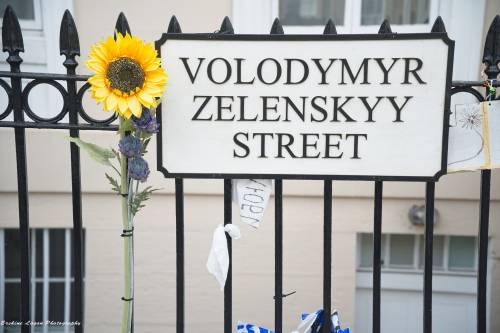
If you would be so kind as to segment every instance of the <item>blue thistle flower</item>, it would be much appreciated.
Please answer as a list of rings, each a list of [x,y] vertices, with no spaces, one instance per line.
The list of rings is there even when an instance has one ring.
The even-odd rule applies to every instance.
[[[136,130],[141,131],[148,133],[157,133],[159,125],[156,120],[156,117],[154,117],[149,109],[144,109],[139,118],[135,117],[136,116],[131,117],[131,122],[133,126]]]
[[[140,139],[131,135],[127,135],[129,136],[126,136],[120,140],[118,145],[119,147],[119,151],[127,157],[130,158],[135,157],[139,157],[141,154],[141,150],[142,146],[141,141]]]
[[[148,165],[148,163],[141,157],[135,157],[131,159],[130,158],[128,165],[128,170],[129,176],[133,179],[138,180],[142,182],[145,182],[150,172]]]

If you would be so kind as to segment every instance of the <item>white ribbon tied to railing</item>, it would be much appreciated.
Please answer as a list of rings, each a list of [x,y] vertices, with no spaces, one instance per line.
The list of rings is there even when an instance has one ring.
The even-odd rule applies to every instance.
[[[227,232],[231,238],[236,240],[242,237],[239,228],[233,224],[228,224],[224,226],[221,223],[214,231],[212,243],[207,262],[207,268],[210,274],[214,275],[220,286],[221,290],[223,290],[226,282],[230,262],[227,242],[225,234]]]

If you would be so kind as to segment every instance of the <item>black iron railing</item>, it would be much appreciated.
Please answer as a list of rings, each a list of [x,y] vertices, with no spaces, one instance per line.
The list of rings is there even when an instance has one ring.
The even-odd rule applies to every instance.
[[[104,120],[93,119],[83,108],[82,99],[90,85],[84,83],[79,89],[76,82],[84,82],[89,77],[76,74],[76,56],[80,55],[79,41],[76,26],[70,12],[66,11],[62,19],[60,34],[60,53],[65,56],[64,64],[67,74],[34,73],[22,72],[20,52],[24,52],[23,39],[19,22],[11,6],[4,11],[2,33],[3,51],[8,53],[7,62],[10,66],[10,72],[0,71],[0,85],[8,95],[7,108],[0,113],[0,127],[14,128],[17,171],[19,214],[19,228],[21,247],[20,265],[21,269],[21,302],[20,317],[22,322],[29,322],[31,305],[30,288],[29,207],[25,134],[26,128],[69,130],[70,137],[78,137],[80,130],[113,131],[118,128],[114,123],[116,115]],[[80,159],[79,148],[70,142],[73,216],[73,238],[72,259],[74,263],[74,293],[71,298],[75,312],[75,319],[82,324],[74,327],[76,333],[84,333],[83,246],[82,231]],[[477,333],[486,332],[487,264],[491,170],[482,170],[481,175],[478,268],[477,291]],[[373,333],[381,333],[381,324],[381,257],[383,180],[373,178],[374,188],[373,301]],[[423,332],[428,333],[432,332],[432,291],[433,229],[435,193],[435,182],[427,182],[425,196],[426,206]],[[283,263],[283,179],[275,179],[275,332],[282,333]],[[183,179],[177,178],[175,182],[176,217],[176,241],[177,317],[176,332],[184,333],[184,204]],[[323,307],[327,315],[331,312],[332,232],[332,179],[324,179]],[[50,118],[45,118],[34,113],[28,103],[28,96],[33,86],[47,84],[56,88],[63,98],[63,108],[58,114]],[[496,16],[486,36],[483,58],[488,79],[496,79],[499,73],[500,53],[500,17]],[[230,267],[224,292],[224,332],[232,332],[232,271]],[[484,84],[480,81],[455,81],[449,94],[466,93],[472,95],[479,101],[485,101],[483,93],[478,89]],[[224,224],[231,223],[231,179],[224,179]],[[131,32],[124,14],[119,15],[115,30],[122,33]],[[226,17],[217,33],[229,34],[234,33],[230,20]],[[180,25],[174,15],[169,23],[168,33],[181,33]],[[438,16],[431,32],[446,32],[442,20]],[[271,34],[283,34],[283,28],[277,18],[272,25]],[[329,20],[324,29],[324,34],[336,34],[335,24]],[[392,34],[390,24],[385,20],[378,31],[382,34]],[[20,332],[27,333],[31,331],[31,326],[23,325]],[[330,328],[327,320],[322,332],[329,332]],[[227,237],[228,245],[231,260],[231,239]],[[28,82],[23,88],[22,80]],[[13,121],[6,118],[13,115]],[[67,115],[68,122],[63,122]]]

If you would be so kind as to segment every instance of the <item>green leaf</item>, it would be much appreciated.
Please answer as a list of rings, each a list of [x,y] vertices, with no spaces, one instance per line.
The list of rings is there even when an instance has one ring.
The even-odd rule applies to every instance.
[[[121,188],[117,180],[109,175],[110,174],[105,173],[105,175],[109,182],[112,190],[120,194]]]
[[[141,154],[144,155],[147,153],[147,147],[151,139],[151,137],[149,137],[143,141],[143,144],[141,150]]]
[[[142,191],[135,193],[132,201],[130,205],[131,213],[135,216],[140,209],[144,207],[145,207],[144,202],[150,199],[152,193],[159,190],[160,189],[151,188],[153,187],[149,186],[145,188]]]
[[[121,163],[121,159],[120,154],[117,150],[113,149],[111,149],[111,150],[116,158],[117,158],[118,162]]]
[[[78,138],[68,137],[68,140],[76,144],[78,147],[87,152],[88,155],[94,160],[102,165],[111,166],[110,159],[116,157],[111,149],[107,149],[91,143],[86,142]]]

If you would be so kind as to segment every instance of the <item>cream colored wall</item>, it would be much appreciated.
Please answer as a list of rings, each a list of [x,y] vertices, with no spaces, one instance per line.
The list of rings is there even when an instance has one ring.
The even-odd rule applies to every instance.
[[[121,227],[117,197],[109,192],[102,169],[82,154],[83,218],[87,236],[86,316],[88,332],[106,333],[117,329],[121,312]],[[162,189],[138,217],[136,224],[136,324],[138,332],[172,331],[175,325],[175,211],[172,180],[167,180],[154,171],[149,182]],[[318,181],[284,181],[284,292],[298,291],[284,300],[285,333],[295,327],[299,313],[320,308],[322,296],[322,183]],[[206,271],[205,265],[213,230],[222,220],[222,180],[186,180],[186,332],[222,332],[223,294],[219,291],[216,282]],[[88,53],[91,43],[112,33],[118,11],[125,11],[133,33],[147,40],[155,40],[166,28],[171,15],[176,14],[184,32],[209,32],[217,29],[223,17],[231,14],[231,0],[205,1],[117,1],[75,0],[75,19],[78,25],[83,56]],[[27,141],[30,200],[31,227],[71,227],[70,168],[69,151],[64,132],[28,130]],[[274,261],[274,214],[272,200],[263,224],[258,231],[242,226],[243,238],[234,242],[234,303],[233,318],[273,327]],[[353,327],[355,290],[356,233],[372,231],[372,204],[373,182],[334,182],[333,221],[333,306],[341,311],[343,322]],[[435,234],[477,235],[479,184],[479,172],[444,176],[437,186],[437,207],[441,218]],[[423,228],[411,226],[406,216],[410,205],[423,203],[424,185],[416,183],[384,183],[383,231],[389,233],[423,233]],[[0,227],[17,227],[16,170],[12,130],[0,129],[0,155],[3,159],[0,180]],[[500,224],[500,172],[494,171],[493,176],[491,215],[492,259],[498,263]],[[495,264],[492,271],[492,313],[500,312],[500,266]],[[116,146],[116,136],[111,133],[96,133],[82,132],[82,138],[108,146]],[[492,320],[492,332],[500,331],[500,318]],[[148,157],[152,166],[156,163],[154,144]],[[487,7],[498,6],[490,0]]]

